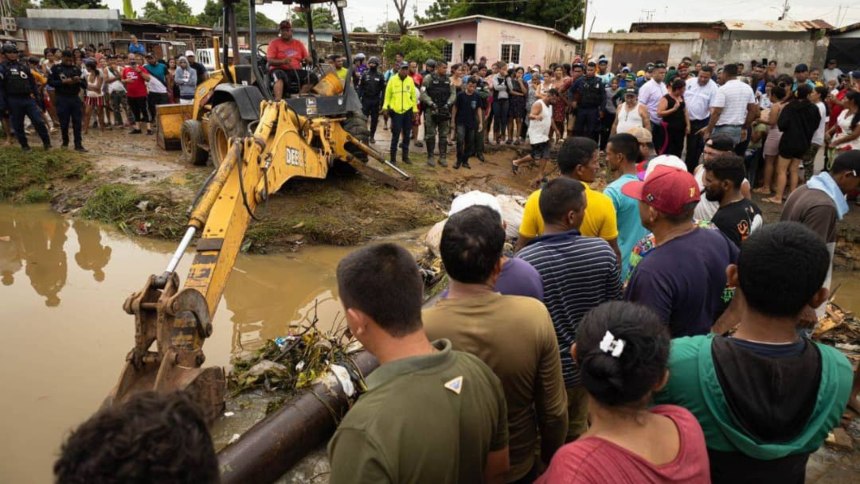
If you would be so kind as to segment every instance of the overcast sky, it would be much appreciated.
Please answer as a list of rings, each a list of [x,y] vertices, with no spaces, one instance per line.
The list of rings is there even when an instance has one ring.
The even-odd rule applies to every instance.
[[[698,0],[593,0],[589,3],[588,28],[594,32],[604,32],[610,29],[629,29],[630,23],[646,19],[650,14],[653,21],[709,21],[725,19],[764,20],[776,20],[781,13],[784,0],[722,0],[716,1]],[[843,26],[860,21],[860,0],[789,0],[790,6],[788,18],[798,20],[822,19],[834,25]],[[391,0],[350,0],[346,12],[347,22],[351,28],[362,26],[372,30],[386,19],[396,20],[396,13]],[[275,21],[286,17],[287,7],[278,3],[257,7]],[[420,15],[434,0],[409,0],[409,19],[413,19],[413,8],[416,4]],[[206,0],[186,0],[196,14],[201,12]],[[110,8],[121,9],[122,0],[105,0]],[[146,0],[133,0],[134,9],[141,13]],[[838,20],[841,5],[842,14]]]

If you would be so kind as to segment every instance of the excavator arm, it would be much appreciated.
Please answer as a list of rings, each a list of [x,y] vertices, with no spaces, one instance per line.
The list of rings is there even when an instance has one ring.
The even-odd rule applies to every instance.
[[[348,163],[358,171],[379,181],[400,188],[407,188],[412,184],[408,175],[390,164],[398,176],[392,176],[368,166],[356,157],[354,153],[363,153],[387,165],[381,156],[344,130],[338,118],[300,116],[284,102],[264,101],[261,105],[261,117],[252,136],[230,139],[227,155],[207,184],[192,209],[186,233],[163,274],[150,276],[142,290],[132,294],[124,303],[124,311],[135,316],[135,345],[129,353],[119,381],[105,403],[121,402],[141,391],[167,392],[186,389],[199,404],[210,422],[224,409],[225,375],[221,367],[202,368],[205,358],[201,347],[213,331],[212,320],[241,246],[244,236],[258,206],[293,177],[324,179],[336,159]],[[199,235],[192,265],[182,287],[175,270],[196,235]]]

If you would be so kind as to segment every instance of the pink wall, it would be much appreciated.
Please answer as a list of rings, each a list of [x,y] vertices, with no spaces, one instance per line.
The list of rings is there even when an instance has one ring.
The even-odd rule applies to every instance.
[[[425,40],[432,40],[440,38],[446,39],[453,44],[453,49],[452,62],[462,62],[467,59],[461,59],[463,51],[463,43],[476,43],[478,36],[478,26],[474,23],[465,23],[460,25],[444,26],[423,32],[423,36]],[[475,60],[480,59],[480,53]]]
[[[501,55],[501,44],[520,44],[520,54],[519,65],[525,65],[544,64],[544,55],[548,34],[542,30],[529,28],[511,24],[486,20],[484,18],[478,25],[479,38],[483,40],[477,45],[478,57],[485,56],[491,62],[499,60]]]
[[[422,31],[423,37],[427,40],[442,38],[453,43],[453,62],[461,62],[467,60],[462,57],[464,43],[476,43],[476,61],[485,56],[491,63],[501,59],[501,44],[520,44],[519,64],[525,66],[537,64],[547,65],[553,62],[571,62],[576,44],[559,36],[553,35],[544,30],[485,19],[481,19],[477,21],[455,25],[443,26]]]

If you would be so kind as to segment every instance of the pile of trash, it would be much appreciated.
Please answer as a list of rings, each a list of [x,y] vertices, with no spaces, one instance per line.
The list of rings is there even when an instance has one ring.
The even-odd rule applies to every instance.
[[[331,332],[320,331],[315,327],[318,320],[315,314],[311,323],[297,328],[292,334],[266,341],[263,346],[249,355],[234,357],[231,361],[232,369],[228,377],[228,387],[231,397],[253,390],[291,394],[309,386],[318,378],[330,369],[331,364],[344,359],[353,340],[346,336],[347,330],[345,323],[337,324]]]
[[[831,300],[826,306],[826,315],[820,319],[811,337],[821,342],[835,347],[848,357],[856,372],[860,364],[860,320],[850,312],[843,309]]]

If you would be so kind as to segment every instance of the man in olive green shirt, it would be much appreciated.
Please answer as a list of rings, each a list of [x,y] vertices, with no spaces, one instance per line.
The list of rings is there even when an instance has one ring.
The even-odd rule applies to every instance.
[[[489,366],[501,380],[508,407],[511,467],[505,481],[534,480],[540,468],[536,459],[535,449],[541,448],[541,459],[547,466],[555,451],[564,444],[568,420],[566,394],[559,356],[559,347],[550,315],[545,306],[534,298],[502,295],[494,291],[495,280],[500,273],[505,234],[499,213],[488,207],[475,205],[452,215],[445,224],[440,243],[441,256],[450,280],[448,296],[434,307],[424,310],[423,317],[429,338],[448,338],[456,350],[466,351],[477,356]]]
[[[350,331],[381,364],[366,380],[368,389],[343,419],[329,445],[332,484],[403,482],[453,483],[502,482],[509,467],[508,448],[507,412],[503,391],[499,380],[486,365],[473,355],[452,350],[450,341],[442,340],[431,343],[424,332],[421,316],[423,285],[415,260],[405,249],[393,244],[382,244],[357,250],[342,260],[337,269],[338,286]]]

